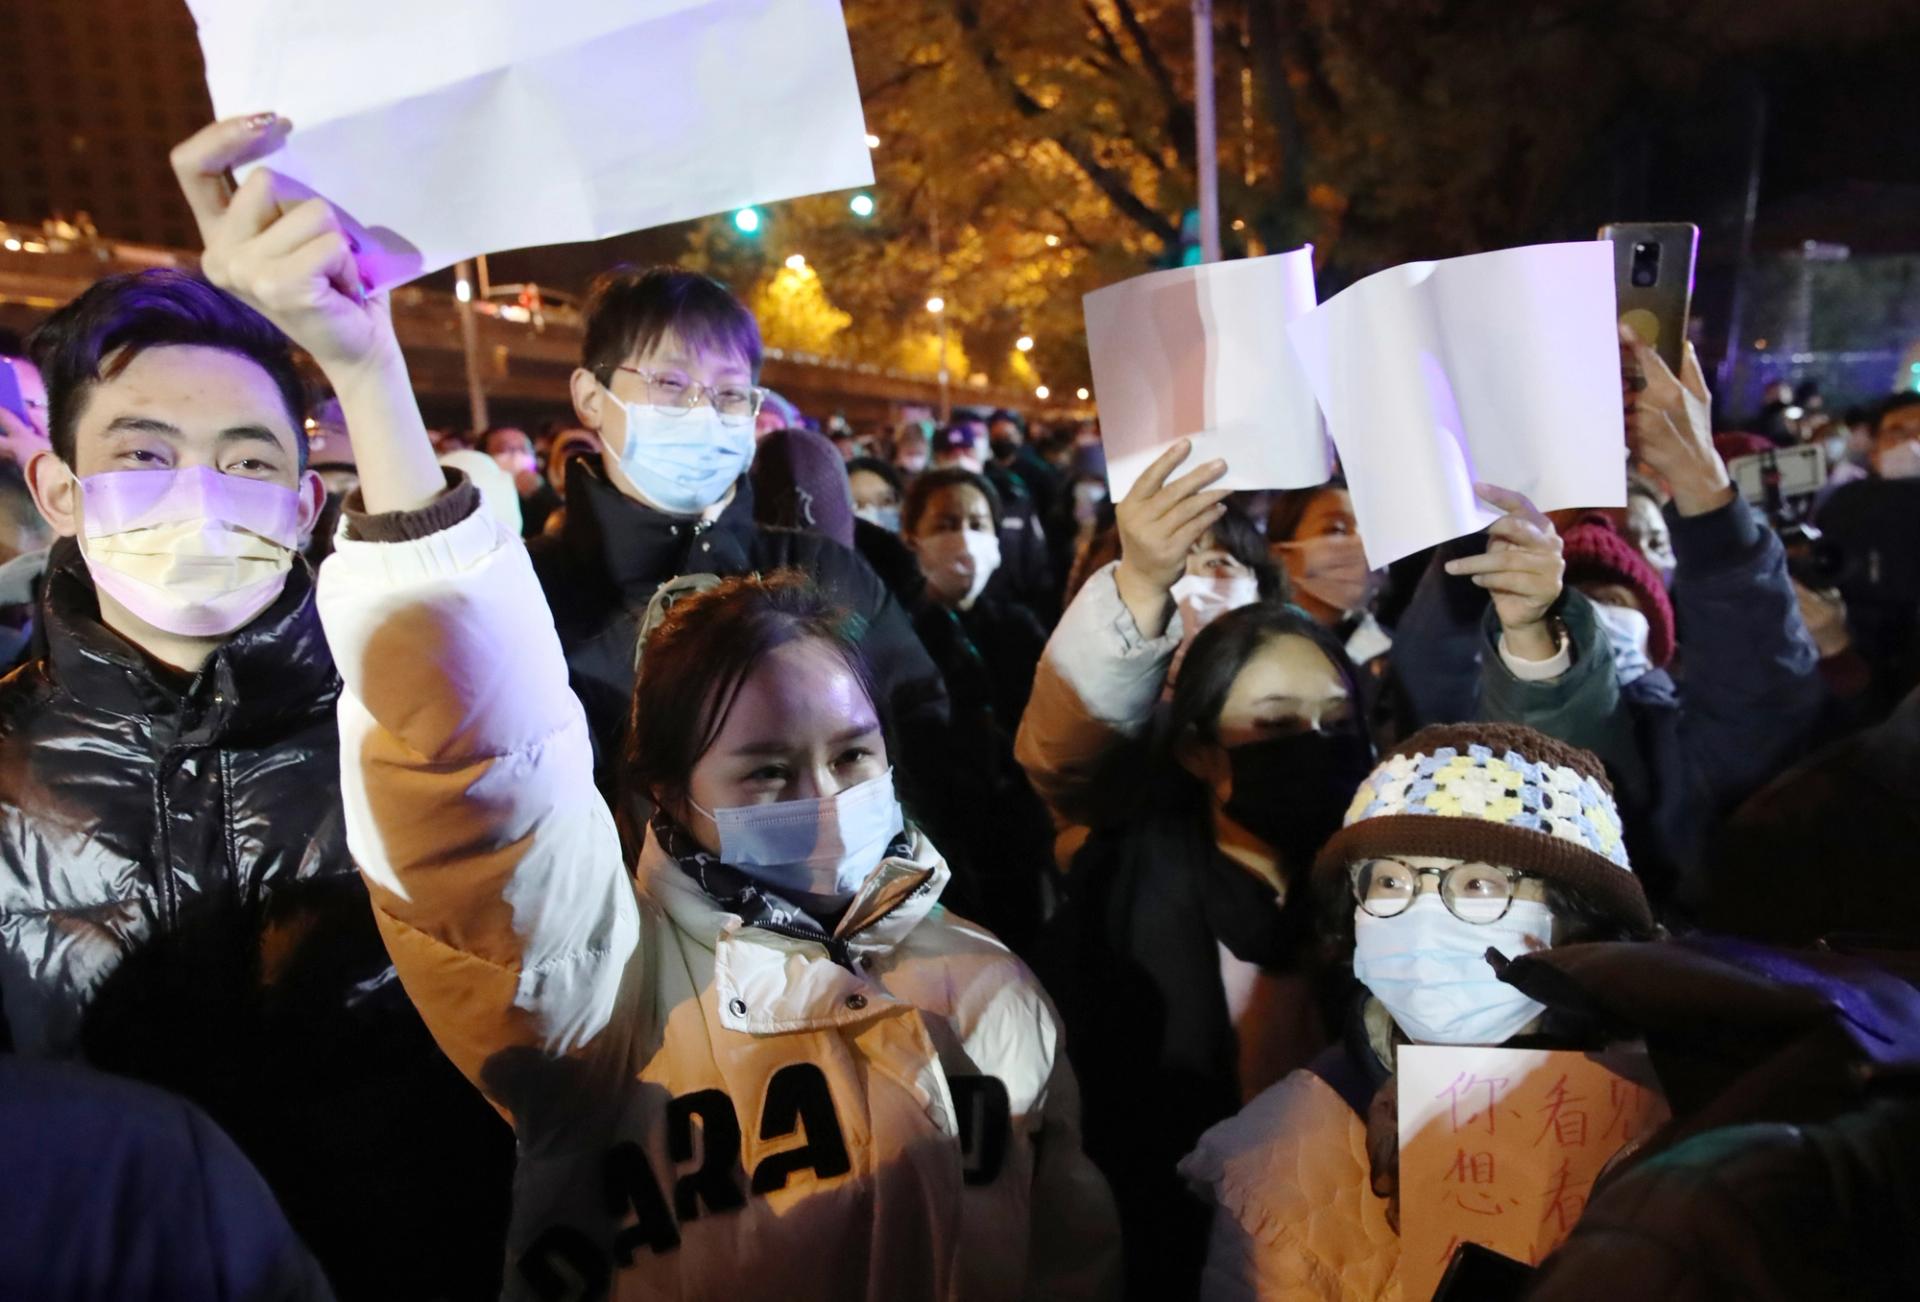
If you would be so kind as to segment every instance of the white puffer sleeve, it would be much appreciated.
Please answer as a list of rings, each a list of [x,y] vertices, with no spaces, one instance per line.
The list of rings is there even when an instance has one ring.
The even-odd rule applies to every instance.
[[[638,908],[610,814],[594,785],[591,746],[582,707],[569,689],[565,659],[524,546],[482,510],[439,532],[404,543],[341,540],[320,573],[319,610],[345,685],[339,708],[343,794],[350,847],[371,890],[379,925],[404,986],[448,1056],[483,1089],[489,1060],[513,1048],[555,1055],[579,1051],[606,1027],[639,934]]]

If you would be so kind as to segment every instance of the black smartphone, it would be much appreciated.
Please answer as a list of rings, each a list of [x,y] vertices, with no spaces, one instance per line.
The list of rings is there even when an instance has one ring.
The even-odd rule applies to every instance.
[[[1458,1247],[1433,1296],[1433,1302],[1518,1302],[1534,1273],[1531,1266],[1472,1242],[1465,1242]]]
[[[1615,246],[1617,317],[1658,353],[1676,377],[1681,369],[1692,295],[1699,234],[1698,227],[1689,223],[1619,222],[1603,225],[1598,235]]]

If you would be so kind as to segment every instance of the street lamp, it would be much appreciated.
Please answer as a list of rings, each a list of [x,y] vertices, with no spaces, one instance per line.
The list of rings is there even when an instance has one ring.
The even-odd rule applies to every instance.
[[[1048,234],[1045,238],[1045,245],[1050,248],[1058,247],[1060,243],[1060,237],[1055,234]]]
[[[736,211],[732,219],[735,226],[741,233],[750,235],[758,232],[762,224],[762,217],[755,207],[746,207]]]
[[[881,142],[879,137],[876,134],[868,133],[865,138],[867,146],[870,150],[874,150],[878,148]]]
[[[864,193],[854,194],[849,201],[849,207],[853,214],[862,218],[869,218],[874,214],[876,205],[872,196]]]
[[[1050,399],[1050,389],[1045,385],[1036,386],[1035,393],[1035,397],[1042,401]]]
[[[808,264],[804,256],[799,253],[794,253],[785,260],[785,266],[792,271],[798,272],[806,270]]]
[[[1086,387],[1082,387],[1076,390],[1076,395],[1079,400],[1086,401],[1091,397],[1090,392]]]
[[[942,297],[936,295],[927,299],[926,308],[929,312],[937,315],[943,313],[946,305]]]
[[[1031,336],[1023,335],[1016,340],[1015,346],[1018,351],[1025,353],[1032,351],[1035,342]]]

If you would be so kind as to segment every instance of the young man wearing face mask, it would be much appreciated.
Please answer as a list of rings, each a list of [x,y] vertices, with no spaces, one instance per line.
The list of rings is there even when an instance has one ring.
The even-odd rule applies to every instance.
[[[1509,959],[1576,941],[1633,939],[1651,934],[1651,914],[1627,854],[1611,792],[1597,758],[1525,728],[1486,724],[1433,727],[1415,734],[1378,765],[1354,795],[1341,830],[1326,842],[1314,865],[1315,889],[1352,933],[1352,972],[1361,990],[1344,1038],[1207,1133],[1180,1169],[1196,1191],[1216,1207],[1201,1296],[1293,1300],[1398,1297],[1400,1256],[1394,1078],[1398,1046],[1420,1044],[1598,1048],[1581,1032],[1557,1024],[1540,1004],[1500,980],[1488,951]]]
[[[756,384],[763,349],[753,315],[716,281],[674,267],[618,267],[602,275],[590,295],[583,358],[570,383],[576,415],[606,446],[601,458],[581,458],[567,468],[563,528],[530,544],[534,563],[566,651],[574,690],[586,707],[596,745],[597,771],[604,790],[628,720],[640,629],[656,592],[671,578],[698,575],[726,576],[791,567],[803,570],[865,621],[864,645],[882,695],[902,730],[909,770],[946,717],[944,689],[898,602],[858,555],[814,533],[766,530],[756,523],[747,471],[755,450],[755,418],[767,392]]]
[[[340,684],[313,605],[314,575],[297,550],[326,496],[307,463],[303,391],[286,339],[257,313],[200,279],[162,269],[103,280],[44,322],[31,346],[49,384],[51,446],[27,467],[36,502],[58,533],[42,601],[46,652],[0,683],[0,800],[11,813],[0,864],[0,1040],[30,1057],[79,1058],[180,1091],[209,1110],[258,1164],[345,1297],[441,1286],[482,1294],[498,1264],[456,1246],[503,1224],[510,1148],[502,1127],[466,1102],[393,977],[344,839],[335,710]],[[355,1230],[365,1216],[396,1217],[396,1252],[370,1251]]]

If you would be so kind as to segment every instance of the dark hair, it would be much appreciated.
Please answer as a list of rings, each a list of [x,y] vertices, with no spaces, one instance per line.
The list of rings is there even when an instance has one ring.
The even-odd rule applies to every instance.
[[[1229,504],[1227,508],[1208,530],[1216,546],[1251,570],[1256,580],[1259,595],[1262,599],[1285,603],[1291,599],[1290,587],[1283,573],[1273,560],[1265,537],[1245,514]]]
[[[1884,399],[1874,411],[1873,422],[1873,433],[1877,437],[1886,418],[1891,414],[1920,404],[1920,392],[1912,391],[1903,391],[1891,395]]]
[[[648,352],[670,331],[695,350],[736,354],[748,363],[751,375],[757,382],[764,357],[760,332],[753,314],[717,280],[673,265],[644,268],[622,263],[597,276],[588,293],[582,365],[604,384],[610,383],[612,371],[630,357]]]
[[[1346,689],[1354,711],[1345,727],[1365,736],[1364,699],[1357,673],[1340,640],[1305,614],[1266,600],[1228,612],[1200,631],[1191,643],[1175,683],[1164,723],[1163,741],[1169,746],[1190,732],[1208,741],[1216,740],[1218,720],[1236,678],[1254,653],[1274,638],[1290,635],[1308,639],[1331,662]]]
[[[800,571],[785,569],[765,575],[727,578],[711,589],[676,601],[645,643],[634,691],[623,773],[629,791],[647,796],[677,816],[676,806],[685,800],[691,771],[716,741],[744,680],[765,655],[782,646],[806,639],[819,640],[840,658],[859,683],[884,724],[883,703],[859,643],[865,627],[860,617],[835,604]]]
[[[881,478],[891,486],[897,497],[904,494],[904,483],[897,469],[888,462],[871,457],[859,457],[846,462],[846,469],[849,476],[856,471],[864,471]]]
[[[908,491],[902,506],[901,529],[903,536],[912,536],[934,495],[943,490],[962,486],[971,487],[981,492],[988,504],[996,531],[1000,528],[1003,517],[1003,505],[999,494],[992,483],[981,474],[956,467],[926,470],[916,477]]]
[[[1322,493],[1332,490],[1346,491],[1347,485],[1343,476],[1337,475],[1326,483],[1306,488],[1285,490],[1276,494],[1270,506],[1266,538],[1270,544],[1293,541],[1300,525],[1313,501]]]
[[[75,428],[93,386],[116,377],[145,349],[164,346],[197,346],[221,349],[252,361],[268,374],[279,391],[294,433],[299,468],[307,468],[306,393],[286,337],[262,315],[201,277],[166,267],[104,277],[50,316],[29,336],[27,347],[46,384],[51,448],[69,467],[75,463]]]

